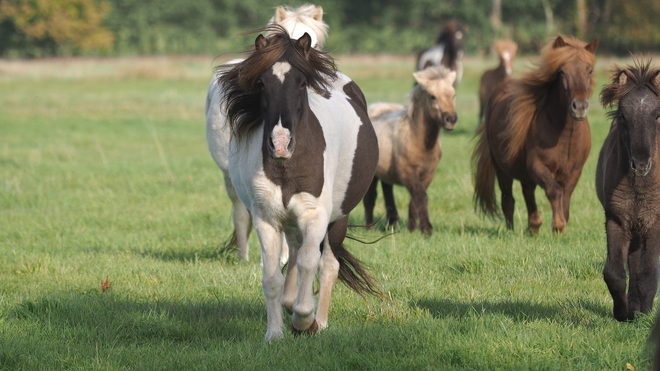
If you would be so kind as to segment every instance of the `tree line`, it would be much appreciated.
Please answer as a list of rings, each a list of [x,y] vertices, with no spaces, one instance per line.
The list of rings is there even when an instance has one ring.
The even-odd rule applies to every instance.
[[[575,35],[587,41],[597,37],[600,41],[599,53],[626,55],[630,52],[654,52],[660,43],[660,27],[655,20],[660,19],[660,1],[653,0],[339,0],[333,0],[326,3],[316,2],[324,8],[324,21],[330,25],[330,36],[325,48],[335,53],[414,53],[432,44],[445,21],[458,19],[468,26],[465,44],[466,54],[487,54],[494,39],[502,37],[512,38],[519,44],[521,53],[535,53],[553,36],[561,33]],[[240,34],[264,26],[273,14],[276,7],[285,3],[278,0],[0,0],[0,57],[37,57],[59,55],[143,55],[166,54],[219,54],[243,49],[252,43],[254,35]],[[292,7],[303,3],[289,2]]]

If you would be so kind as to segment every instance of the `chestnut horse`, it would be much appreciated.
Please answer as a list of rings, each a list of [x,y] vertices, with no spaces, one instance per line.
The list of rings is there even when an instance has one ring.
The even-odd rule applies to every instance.
[[[298,39],[292,39],[282,26],[270,26],[268,38],[260,35],[256,38],[254,51],[248,58],[237,64],[223,66],[218,74],[229,125],[232,133],[229,151],[229,175],[239,197],[250,212],[261,246],[263,266],[262,284],[267,306],[267,322],[266,341],[283,337],[282,306],[293,314],[291,323],[294,334],[302,332],[312,333],[327,327],[329,304],[332,290],[337,278],[359,293],[379,293],[371,278],[358,261],[343,245],[348,225],[348,214],[362,199],[374,175],[378,157],[378,141],[367,113],[366,101],[360,88],[349,78],[337,72],[333,59],[327,54],[312,48],[312,38],[306,33]],[[279,266],[283,232],[289,247],[289,261],[285,280]],[[319,297],[316,311],[313,283],[318,273]]]
[[[660,253],[660,161],[658,126],[660,122],[660,83],[658,79],[660,69],[650,67],[650,61],[646,64],[636,61],[635,65],[624,68],[615,66],[610,84],[601,90],[601,102],[604,106],[617,107],[607,115],[613,119],[610,131],[601,149],[596,172],[596,192],[605,212],[607,240],[607,258],[603,272],[605,281],[613,299],[613,317],[620,321],[633,320],[637,311],[647,314],[651,311],[658,283],[658,260]],[[626,270],[629,276],[629,288],[626,294]]]
[[[591,148],[590,131],[587,118],[588,100],[591,95],[595,81],[592,71],[596,60],[595,53],[598,43],[596,39],[588,44],[570,36],[558,36],[554,41],[544,48],[538,68],[529,72],[520,79],[510,79],[497,86],[488,102],[485,121],[479,125],[476,136],[478,140],[473,156],[473,163],[476,168],[474,180],[475,191],[474,196],[475,206],[489,216],[499,215],[495,194],[495,183],[496,177],[501,191],[501,205],[508,229],[513,229],[514,200],[512,192],[513,179],[520,181],[528,213],[528,227],[535,234],[543,224],[537,208],[534,192],[538,184],[543,188],[550,202],[553,214],[552,227],[554,232],[563,233],[569,218],[570,200]]]
[[[518,47],[518,45],[513,41],[509,39],[500,39],[495,41],[494,48],[500,62],[498,67],[493,69],[487,70],[482,76],[480,80],[480,88],[479,93],[480,101],[479,122],[481,122],[483,118],[487,102],[490,96],[497,85],[513,74],[513,66]]]
[[[373,210],[377,194],[377,183],[381,181],[385,200],[388,224],[396,225],[399,219],[392,188],[393,184],[404,185],[412,196],[409,206],[408,229],[412,231],[417,229],[417,221],[422,234],[432,234],[432,229],[428,213],[428,200],[426,191],[432,180],[442,152],[440,138],[441,129],[453,130],[457,122],[457,116],[454,104],[455,92],[453,85],[457,73],[442,66],[428,68],[413,74],[418,85],[412,90],[410,105],[406,108],[398,104],[384,103],[377,103],[369,106],[369,114],[377,134],[380,154],[376,174],[364,198],[366,225],[373,224]]]
[[[226,114],[220,105],[222,87],[217,84],[217,76],[214,76],[210,82],[207,94],[205,111],[206,115],[206,134],[209,150],[217,165],[223,173],[225,188],[232,203],[232,217],[234,225],[234,231],[231,238],[225,245],[223,249],[237,247],[239,261],[248,260],[249,256],[248,236],[251,227],[249,212],[240,200],[234,189],[230,178],[228,165],[229,159],[229,150],[230,133],[226,120]],[[269,24],[278,24],[284,27],[291,36],[297,39],[307,32],[311,39],[313,48],[321,49],[327,36],[328,25],[323,22],[323,9],[319,6],[308,4],[294,9],[280,6],[276,10],[275,15],[270,19]],[[286,262],[288,255],[286,244],[281,257],[282,263]],[[228,64],[237,63],[241,61],[240,59],[229,61]]]
[[[457,73],[456,79],[454,83],[454,86],[460,82],[463,72],[462,63],[462,59],[464,55],[463,47],[464,47],[465,34],[467,27],[457,20],[452,20],[447,22],[439,34],[435,45],[420,52],[417,57],[416,70],[420,71],[430,66],[443,66]]]

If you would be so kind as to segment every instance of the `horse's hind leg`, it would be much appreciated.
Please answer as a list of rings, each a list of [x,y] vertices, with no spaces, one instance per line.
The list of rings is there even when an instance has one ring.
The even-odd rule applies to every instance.
[[[381,181],[381,185],[385,202],[386,208],[387,222],[389,226],[397,227],[399,222],[399,216],[394,197],[393,190],[393,185]]]
[[[497,172],[497,178],[498,182],[501,192],[501,205],[502,209],[505,219],[507,228],[511,230],[514,228],[514,222],[513,217],[514,213],[515,201],[512,190],[513,186],[513,178],[505,174],[498,169]]]
[[[606,220],[607,244],[607,257],[603,272],[603,276],[613,300],[613,315],[616,320],[621,321],[625,321],[629,319],[629,314],[628,299],[626,293],[626,265],[628,261],[628,253],[630,245],[630,241],[620,224],[610,219]]]
[[[529,230],[535,234],[538,233],[539,229],[542,224],[542,220],[539,214],[535,198],[535,194],[536,184],[522,184],[522,190],[528,213],[528,226]]]
[[[249,258],[249,253],[248,238],[251,227],[251,217],[249,212],[246,207],[239,198],[235,190],[228,174],[224,174],[224,179],[226,191],[232,203],[232,217],[234,226],[234,230],[236,238],[236,244],[238,251],[238,259],[241,261],[247,261]]]
[[[370,227],[373,223],[373,211],[375,206],[375,202],[377,198],[377,187],[379,179],[380,178],[374,177],[363,199],[363,203],[365,208],[365,224]]]
[[[318,306],[316,316],[316,320],[319,330],[326,328],[328,323],[328,316],[331,294],[333,287],[337,280],[340,267],[339,263],[332,251],[332,246],[341,246],[346,235],[348,224],[348,217],[343,218],[330,224],[328,228],[328,234],[322,253],[319,269],[319,291]]]

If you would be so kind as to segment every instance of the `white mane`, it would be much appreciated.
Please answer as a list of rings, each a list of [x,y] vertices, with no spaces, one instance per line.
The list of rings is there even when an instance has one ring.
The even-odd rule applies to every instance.
[[[323,46],[328,34],[328,25],[322,21],[323,13],[323,9],[312,4],[306,4],[297,8],[283,7],[278,7],[273,17],[269,20],[269,24],[276,23],[284,27],[292,38],[298,39],[306,32],[311,36],[313,47],[320,50]]]

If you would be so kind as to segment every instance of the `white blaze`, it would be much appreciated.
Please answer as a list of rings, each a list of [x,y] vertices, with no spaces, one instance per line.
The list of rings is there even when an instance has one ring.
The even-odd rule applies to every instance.
[[[291,65],[289,63],[285,62],[277,62],[273,65],[272,70],[274,75],[275,75],[283,84],[286,73],[291,69]]]

